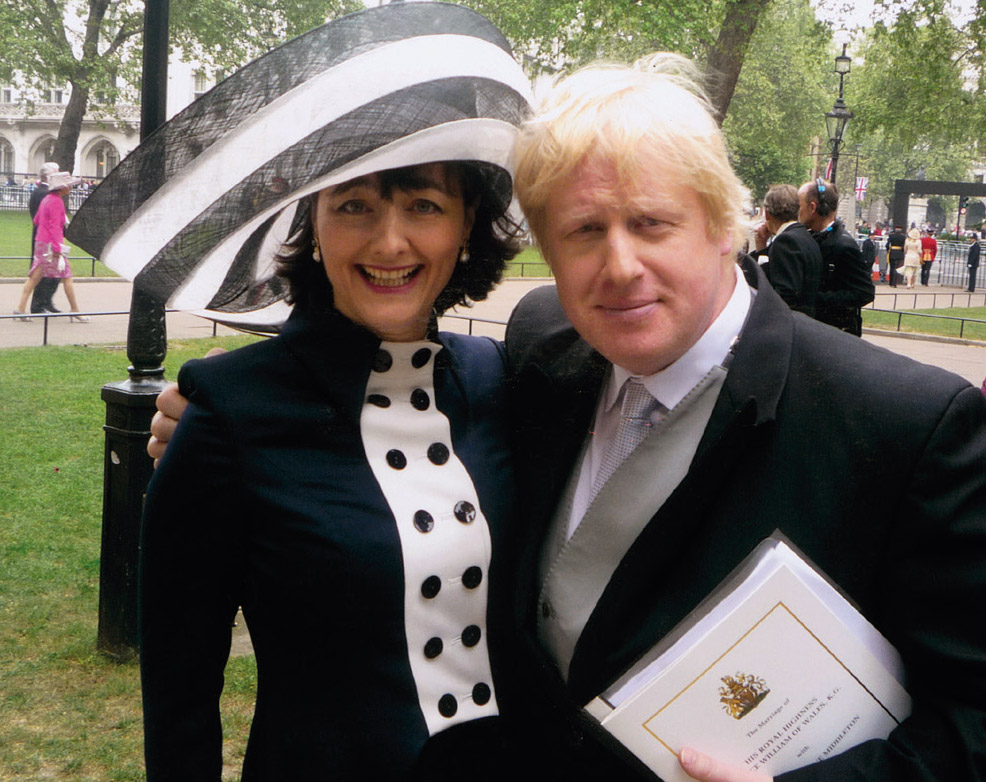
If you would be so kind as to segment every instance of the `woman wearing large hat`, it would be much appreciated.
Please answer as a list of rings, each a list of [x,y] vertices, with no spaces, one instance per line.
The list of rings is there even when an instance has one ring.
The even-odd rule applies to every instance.
[[[141,550],[141,657],[148,779],[219,779],[223,763],[219,703],[234,611],[242,605],[258,660],[257,704],[242,779],[389,779],[406,777],[428,738],[463,722],[497,716],[498,661],[487,641],[499,631],[486,597],[511,503],[500,346],[489,340],[437,333],[434,318],[453,304],[484,298],[516,250],[506,163],[515,128],[528,107],[529,87],[500,33],[482,17],[454,5],[412,3],[386,6],[337,20],[282,46],[228,79],[151,137],[97,189],[75,221],[76,241],[174,305],[252,330],[280,332],[276,338],[183,368],[178,381],[191,403],[149,488]]]

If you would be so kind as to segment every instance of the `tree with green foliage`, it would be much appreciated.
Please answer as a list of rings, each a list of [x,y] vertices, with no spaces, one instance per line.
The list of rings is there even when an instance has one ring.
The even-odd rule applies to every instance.
[[[602,59],[629,61],[654,51],[675,51],[704,63],[710,75],[710,96],[720,116],[725,116],[751,40],[768,0],[550,0],[461,0],[467,5],[489,17],[505,34],[533,73],[558,71]]]
[[[831,104],[831,31],[827,25],[817,20],[808,0],[772,3],[764,14],[753,38],[723,127],[738,174],[757,199],[762,198],[771,185],[786,183],[798,186],[808,177],[813,162],[809,155],[812,138],[824,133],[824,114]]]
[[[880,199],[890,208],[895,179],[964,180],[973,161],[981,156],[982,143],[986,138],[986,78],[982,48],[986,6],[979,4],[974,22],[959,28],[954,21],[954,11],[946,0],[921,0],[905,7],[894,7],[897,13],[891,22],[879,22],[867,31],[855,58],[858,63],[846,85],[847,101],[856,115],[849,129],[863,149],[860,167],[870,178],[869,198]]]
[[[140,66],[139,42],[143,27],[143,3],[138,0],[88,0],[70,3],[66,0],[21,0],[0,4],[0,81],[36,91],[50,85],[71,85],[71,93],[59,128],[54,159],[64,171],[72,168],[82,122],[94,95],[100,95],[109,116],[114,99],[125,89],[124,84],[138,85]],[[170,38],[186,58],[193,59],[213,72],[235,68],[269,48],[324,21],[327,17],[362,8],[360,0],[237,0],[172,0]]]

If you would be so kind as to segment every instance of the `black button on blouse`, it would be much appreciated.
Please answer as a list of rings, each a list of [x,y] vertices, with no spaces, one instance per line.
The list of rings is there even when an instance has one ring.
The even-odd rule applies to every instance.
[[[468,589],[474,589],[479,586],[482,581],[482,569],[478,566],[472,566],[465,570],[462,577],[462,584]]]
[[[447,693],[440,698],[438,708],[441,715],[447,718],[453,717],[457,711],[457,701],[453,695]]]
[[[428,459],[434,464],[440,466],[445,464],[448,460],[450,455],[448,447],[441,443],[434,443],[429,446],[427,453]]]
[[[472,690],[472,697],[475,704],[482,706],[489,702],[491,695],[491,689],[486,683],[477,683]]]
[[[413,521],[414,525],[420,532],[425,533],[430,532],[434,526],[434,520],[431,514],[424,510],[419,510],[415,512]]]
[[[428,361],[432,352],[429,348],[421,348],[412,355],[411,361],[413,368],[422,368]]]
[[[376,354],[373,361],[372,366],[373,371],[380,373],[388,371],[393,366],[393,357],[386,349],[379,349]]]
[[[430,405],[430,398],[427,392],[419,388],[413,391],[410,398],[410,402],[415,409],[420,411],[424,411],[428,409]]]
[[[467,647],[473,647],[479,643],[482,634],[480,628],[475,625],[470,625],[464,629],[461,636],[463,644]]]
[[[381,408],[388,408],[392,402],[387,396],[380,394],[370,394],[367,398],[367,402]]]
[[[424,654],[426,658],[430,660],[436,658],[442,653],[444,647],[441,639],[437,637],[433,637],[427,641],[424,647]]]
[[[475,520],[476,512],[475,508],[469,501],[459,501],[454,508],[454,514],[457,520],[466,524],[470,523]]]
[[[421,587],[421,594],[427,599],[431,599],[437,596],[441,589],[441,579],[436,575],[432,575],[425,579]]]

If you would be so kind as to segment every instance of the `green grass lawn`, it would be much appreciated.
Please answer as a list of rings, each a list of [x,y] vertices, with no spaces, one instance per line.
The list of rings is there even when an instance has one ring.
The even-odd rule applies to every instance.
[[[960,337],[960,330],[963,338],[977,340],[986,340],[986,323],[965,323],[963,328],[959,320],[948,320],[947,317],[958,318],[968,318],[986,321],[986,307],[975,308],[925,309],[900,312],[900,332],[927,334],[938,336]],[[862,309],[863,325],[867,327],[897,331],[898,313],[878,312]],[[921,315],[930,315],[936,317],[921,317]]]
[[[21,211],[0,210],[0,277],[25,277],[29,266],[28,258],[31,254],[31,221],[29,213],[25,210]],[[75,276],[80,277],[86,276],[109,277],[119,276],[97,261],[94,266],[87,253],[70,243],[70,258]]]
[[[551,273],[549,267],[544,261],[537,247],[526,247],[513,261],[508,264],[505,277],[550,277]]]
[[[105,407],[99,397],[102,384],[125,379],[128,361],[122,349],[104,347],[42,347],[0,350],[0,555],[0,780],[71,780],[77,782],[143,779],[141,715],[137,665],[112,663],[95,650],[97,619]],[[250,718],[256,673],[252,657],[234,659],[228,668],[223,710],[228,735],[224,755],[229,769],[223,779],[237,779]],[[230,347],[254,340],[248,336],[171,342],[166,365],[170,379],[185,360],[202,355],[213,343]]]

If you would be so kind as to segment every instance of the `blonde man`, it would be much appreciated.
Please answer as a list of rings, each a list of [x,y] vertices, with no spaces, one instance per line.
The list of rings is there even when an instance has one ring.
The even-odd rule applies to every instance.
[[[519,621],[526,634],[536,676],[523,690],[544,771],[560,779],[623,779],[618,760],[579,728],[579,709],[604,690],[691,611],[757,543],[779,528],[845,590],[904,655],[915,711],[886,741],[870,741],[781,778],[788,780],[982,779],[985,740],[986,638],[972,627],[986,597],[986,400],[963,379],[872,348],[829,326],[792,314],[749,258],[737,259],[748,203],[711,110],[679,58],[658,56],[631,68],[589,67],[561,81],[523,132],[515,150],[517,195],[558,284],[531,292],[515,309],[506,337],[518,389],[518,464],[526,538],[518,542]],[[680,761],[694,778],[722,781],[766,779],[683,749]],[[568,709],[571,725],[549,736],[546,726]],[[887,416],[886,378],[892,377],[898,403]],[[889,503],[882,489],[889,482],[905,488]]]

